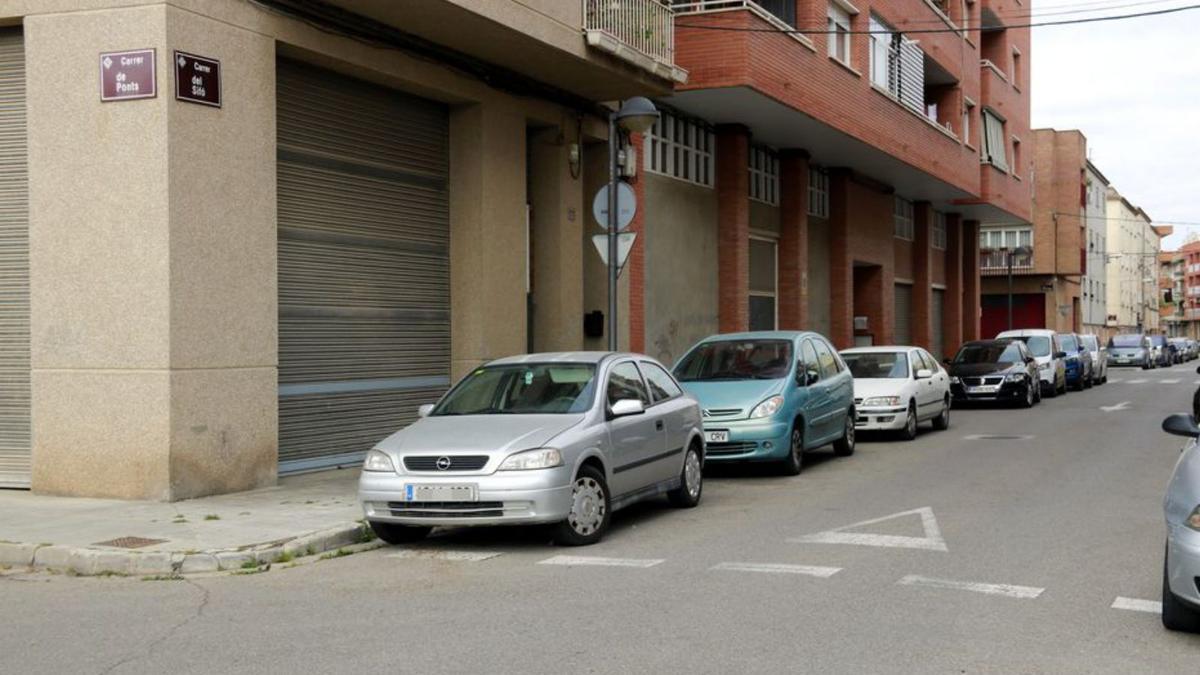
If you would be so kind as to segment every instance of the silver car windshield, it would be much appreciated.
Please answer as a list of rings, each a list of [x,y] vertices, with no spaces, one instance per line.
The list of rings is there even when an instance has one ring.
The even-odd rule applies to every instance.
[[[556,364],[523,364],[485,367],[477,369],[461,381],[436,407],[431,416],[513,414],[576,414],[585,412],[591,407],[595,389],[595,366],[591,364],[560,363]]]
[[[778,379],[786,377],[790,371],[792,359],[792,344],[790,340],[752,340],[727,340],[707,342],[699,346],[687,355],[675,368],[676,378],[680,381]]]
[[[1049,356],[1051,343],[1050,338],[1046,336],[1036,335],[1030,336],[1013,337],[1009,339],[1019,340],[1025,342],[1031,354],[1036,357],[1042,357]]]
[[[847,365],[853,377],[857,379],[907,379],[909,375],[908,358],[903,352],[872,352],[870,353],[843,353],[842,358]]]

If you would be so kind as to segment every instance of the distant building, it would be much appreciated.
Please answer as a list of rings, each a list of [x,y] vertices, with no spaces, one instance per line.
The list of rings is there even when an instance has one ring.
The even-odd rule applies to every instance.
[[[1085,172],[1086,197],[1084,206],[1086,229],[1085,236],[1086,260],[1080,285],[1081,290],[1082,322],[1084,331],[1104,336],[1107,316],[1107,193],[1110,183],[1089,159],[1086,163]]]
[[[1108,246],[1107,287],[1107,327],[1110,332],[1157,332],[1159,328],[1159,302],[1157,266],[1161,238],[1170,232],[1170,228],[1156,228],[1145,211],[1131,203],[1114,188],[1109,187],[1107,194],[1107,240]]]

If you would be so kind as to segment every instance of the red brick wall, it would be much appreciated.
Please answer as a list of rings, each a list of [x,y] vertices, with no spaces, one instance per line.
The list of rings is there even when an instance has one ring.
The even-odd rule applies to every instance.
[[[718,317],[721,332],[736,332],[746,330],[748,325],[749,283],[748,275],[749,261],[749,132],[745,127],[734,125],[718,126],[717,137],[716,187],[718,194],[718,256],[719,300]]]
[[[963,288],[962,284],[963,272],[962,258],[963,250],[962,239],[964,235],[961,219],[958,215],[947,215],[947,246],[943,258],[946,291],[944,296],[943,321],[944,355],[949,356],[957,352],[963,338]]]
[[[963,295],[962,320],[963,332],[962,339],[966,341],[980,339],[980,306],[981,298],[979,242],[979,223],[975,221],[964,221],[961,230],[961,241],[963,280],[962,279]]]
[[[932,299],[931,273],[932,269],[931,233],[933,218],[933,210],[929,202],[918,202],[914,207],[914,226],[915,240],[912,245],[912,274],[913,286],[911,330],[913,344],[930,349],[932,345],[931,303]]]

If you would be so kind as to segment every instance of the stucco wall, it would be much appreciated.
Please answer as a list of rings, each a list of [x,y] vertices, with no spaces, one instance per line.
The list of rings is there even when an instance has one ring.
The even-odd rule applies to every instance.
[[[717,191],[659,175],[643,174],[646,184],[646,351],[670,366],[698,340],[718,331],[717,303],[718,291],[717,260]]]

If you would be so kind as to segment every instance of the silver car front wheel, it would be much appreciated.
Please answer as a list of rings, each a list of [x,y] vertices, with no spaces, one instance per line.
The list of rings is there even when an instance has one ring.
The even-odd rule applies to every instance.
[[[571,508],[566,518],[557,528],[555,539],[559,544],[574,546],[587,545],[599,541],[608,526],[610,514],[608,489],[603,473],[591,466],[583,466],[572,485]]]

